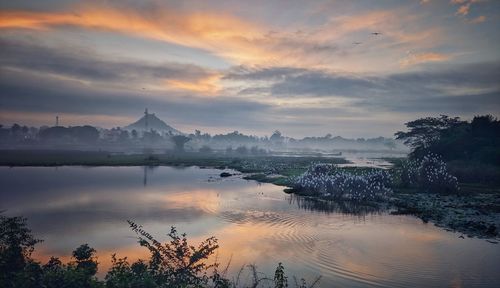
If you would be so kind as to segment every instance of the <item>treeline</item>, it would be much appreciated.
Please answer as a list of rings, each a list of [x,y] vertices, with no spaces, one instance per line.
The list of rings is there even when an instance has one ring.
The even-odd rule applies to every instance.
[[[197,147],[208,146],[212,148],[221,150],[228,149],[229,151],[234,150],[239,147],[246,147],[240,149],[255,147],[262,149],[309,151],[311,152],[318,151],[349,150],[405,150],[404,144],[394,139],[380,137],[364,139],[364,138],[351,139],[338,136],[332,136],[332,134],[328,134],[324,136],[312,137],[306,137],[299,139],[285,136],[278,130],[274,131],[272,135],[261,137],[250,135],[246,135],[237,131],[225,134],[221,134],[211,135],[197,130],[192,134],[187,135],[192,140],[190,145]]]
[[[237,131],[224,134],[211,135],[197,130],[192,134],[175,135],[170,132],[166,133],[152,129],[148,131],[127,130],[119,127],[108,129],[99,128],[87,125],[70,127],[56,126],[50,127],[44,126],[39,128],[23,126],[15,124],[10,127],[4,127],[0,124],[0,145],[9,145],[14,147],[24,145],[32,146],[53,144],[71,146],[71,145],[100,146],[104,149],[133,148],[139,148],[145,145],[157,148],[182,150],[209,153],[216,151],[240,154],[264,154],[268,151],[291,151],[304,152],[362,150],[405,150],[404,145],[399,141],[385,137],[349,139],[329,134],[317,137],[305,137],[301,139],[297,139],[283,135],[280,131],[276,131],[270,136],[259,137],[252,135],[246,135]]]

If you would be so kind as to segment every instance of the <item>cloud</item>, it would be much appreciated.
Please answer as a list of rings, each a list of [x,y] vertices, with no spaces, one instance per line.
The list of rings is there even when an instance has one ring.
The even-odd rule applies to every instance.
[[[403,67],[411,66],[424,63],[433,62],[441,62],[450,60],[452,57],[449,55],[438,53],[429,52],[425,53],[417,53],[419,54],[411,53],[406,56],[406,57],[401,60],[400,61],[400,65]]]
[[[472,4],[483,2],[485,2],[485,0],[452,0],[449,2],[453,5],[459,5],[455,14],[464,17],[468,15],[472,6]],[[483,22],[486,20],[485,16],[480,16],[467,22],[474,24]]]
[[[470,20],[469,23],[473,24],[477,24],[485,22],[487,18],[485,17],[487,16],[482,15],[480,16],[479,16]]]
[[[58,12],[39,12],[19,10],[10,10],[0,11],[0,29],[35,29],[43,32],[55,30],[70,26],[90,30],[109,31],[130,36],[147,38],[199,49],[212,53],[229,61],[233,64],[258,65],[268,65],[272,63],[296,67],[319,67],[354,68],[353,59],[364,58],[358,69],[374,66],[371,55],[365,55],[363,51],[383,49],[378,58],[383,58],[386,63],[392,59],[391,54],[403,49],[402,46],[423,47],[437,45],[441,38],[436,36],[440,33],[438,27],[424,28],[420,25],[407,25],[407,23],[416,23],[419,19],[412,11],[401,9],[361,12],[353,15],[327,16],[325,21],[305,26],[299,30],[290,27],[275,29],[258,21],[253,21],[224,12],[212,10],[189,11],[181,9],[176,5],[151,2],[128,6],[121,2],[85,2],[84,4],[69,6]],[[363,41],[370,43],[366,48],[352,49],[352,35],[358,33],[363,34]],[[383,41],[375,37],[370,37],[372,32],[379,29],[383,31]]]
[[[218,89],[217,81],[220,76],[217,71],[190,64],[184,64],[172,62],[156,63],[148,63],[123,59],[114,59],[85,50],[70,47],[60,48],[52,48],[31,42],[10,40],[0,38],[0,45],[2,49],[0,56],[0,66],[28,70],[33,72],[48,73],[62,77],[99,85],[109,85],[125,86],[137,90],[146,87],[194,91],[202,95],[211,94]]]
[[[462,65],[451,65],[447,68],[424,71],[418,71],[375,76],[367,74],[337,73],[325,70],[302,70],[282,68],[267,68],[259,70],[251,69],[239,69],[239,74],[229,76],[241,80],[248,74],[248,81],[254,81],[266,76],[273,80],[267,87],[267,91],[261,86],[259,93],[267,93],[268,97],[276,97],[285,99],[296,98],[325,97],[335,99],[347,99],[348,101],[337,101],[337,107],[381,110],[422,112],[443,109],[447,111],[470,112],[490,111],[499,107],[500,87],[498,80],[500,76],[500,62],[494,63],[481,63]],[[244,91],[251,95],[252,91]]]
[[[457,10],[456,14],[459,15],[466,16],[469,12],[470,7],[470,3],[466,3],[466,4],[460,6]]]
[[[111,120],[105,126],[120,126],[130,124],[124,120],[138,117],[146,106],[161,117],[171,121],[181,129],[185,126],[195,125],[201,127],[255,127],[263,124],[263,122],[256,120],[269,111],[269,105],[231,97],[209,98],[193,96],[185,93],[156,91],[143,94],[128,89],[124,89],[90,86],[78,81],[23,71],[1,69],[0,86],[2,90],[0,97],[0,114],[6,117],[4,112],[16,112],[18,117],[24,113],[25,119],[24,123],[29,122],[34,124],[39,122],[41,116],[62,113],[70,115],[80,115],[77,120],[87,117],[87,123],[92,125],[94,120],[102,122],[107,119]],[[53,122],[53,117],[47,117],[44,123],[49,124]],[[69,117],[64,121],[75,123]],[[13,121],[8,119],[2,119],[6,121]]]

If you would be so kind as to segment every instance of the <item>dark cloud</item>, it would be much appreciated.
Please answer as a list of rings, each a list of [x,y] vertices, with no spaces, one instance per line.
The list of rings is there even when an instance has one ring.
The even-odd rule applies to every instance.
[[[265,93],[277,97],[292,97],[301,98],[310,96],[347,98],[353,106],[374,109],[379,111],[387,110],[399,112],[432,112],[439,111],[453,113],[476,112],[498,110],[500,103],[500,62],[495,63],[481,63],[454,65],[445,69],[399,73],[380,76],[373,76],[333,73],[327,71],[302,69],[282,67],[255,69],[235,68],[225,77],[232,79],[252,81],[269,79],[273,81],[268,87],[246,88],[239,92],[249,95],[253,93]]]
[[[376,89],[380,86],[366,78],[361,78],[339,75],[332,75],[321,72],[311,71],[311,72],[285,77],[284,81],[274,84],[271,88],[271,93],[274,95],[298,95],[335,96],[360,96],[361,93],[366,94],[370,93],[370,90]]]
[[[169,62],[157,64],[150,64],[142,62],[119,59],[108,59],[104,56],[95,54],[91,51],[79,48],[64,47],[52,48],[27,41],[23,41],[0,38],[0,65],[3,67],[11,67],[33,71],[56,74],[77,79],[105,82],[111,81],[124,83],[131,82],[140,82],[163,81],[167,79],[179,79],[187,81],[192,81],[205,78],[213,74],[213,71],[194,65]]]
[[[76,81],[32,74],[21,71],[12,71],[1,69],[0,86],[3,92],[0,96],[0,110],[10,111],[59,113],[72,113],[86,115],[102,115],[135,116],[141,113],[144,107],[150,107],[153,112],[184,123],[197,123],[204,126],[217,125],[244,125],[251,122],[258,123],[257,119],[260,113],[266,113],[270,107],[264,104],[228,97],[205,98],[173,93],[157,92],[147,92],[142,91],[112,90],[101,89]]]
[[[392,110],[404,113],[407,112],[425,112],[433,114],[444,114],[457,115],[473,113],[479,115],[479,114],[490,113],[497,114],[500,109],[500,92],[495,92],[493,93],[471,94],[456,96],[442,96],[417,99],[412,99],[384,104],[378,104],[388,107]],[[364,104],[367,105],[373,105],[372,101]]]
[[[231,68],[225,75],[223,79],[234,80],[245,80],[268,81],[272,81],[279,80],[283,79],[283,78],[308,72],[308,70],[299,68],[287,67],[250,67],[242,65]]]

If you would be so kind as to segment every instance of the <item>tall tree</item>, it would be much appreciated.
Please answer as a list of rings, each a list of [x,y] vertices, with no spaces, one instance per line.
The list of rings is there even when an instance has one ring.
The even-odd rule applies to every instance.
[[[413,154],[418,153],[423,150],[425,150],[438,141],[443,131],[452,127],[453,127],[466,122],[461,121],[459,117],[450,117],[442,114],[440,117],[428,117],[419,119],[405,123],[409,131],[405,132],[399,131],[395,133],[396,139],[403,140],[405,144],[409,146],[413,149]]]

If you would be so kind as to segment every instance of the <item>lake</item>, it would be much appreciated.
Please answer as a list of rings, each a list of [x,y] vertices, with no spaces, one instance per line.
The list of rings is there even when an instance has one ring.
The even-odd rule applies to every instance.
[[[223,179],[218,176],[221,171],[213,169],[158,167],[24,167],[16,168],[0,167],[0,208],[8,216],[25,216],[35,235],[45,241],[36,248],[35,258],[45,262],[49,256],[57,256],[67,261],[72,251],[81,244],[87,243],[98,251],[101,278],[109,267],[112,253],[120,257],[128,256],[129,260],[148,257],[147,251],[138,245],[136,236],[125,220],[131,220],[141,225],[160,241],[168,240],[166,234],[173,224],[181,232],[187,232],[189,241],[197,243],[210,236],[218,237],[220,246],[217,256],[223,267],[231,259],[230,272],[234,275],[244,264],[256,264],[259,270],[272,277],[278,262],[282,262],[289,277],[296,276],[310,281],[322,274],[320,287],[493,287],[500,282],[500,246],[480,239],[459,238],[460,234],[449,232],[410,216],[394,216],[382,211],[365,211],[359,214],[349,213],[352,209],[335,205],[320,205],[283,192],[283,187],[243,180],[239,175]]]

